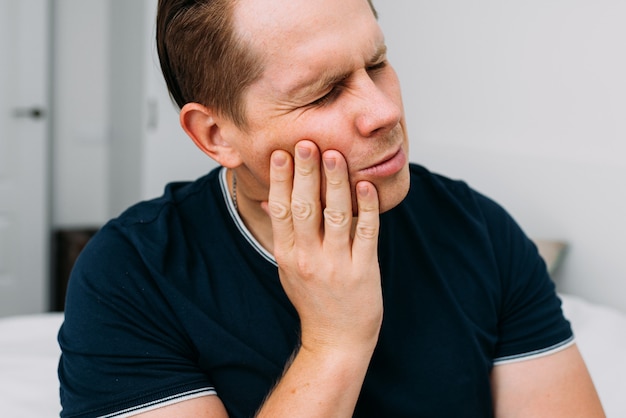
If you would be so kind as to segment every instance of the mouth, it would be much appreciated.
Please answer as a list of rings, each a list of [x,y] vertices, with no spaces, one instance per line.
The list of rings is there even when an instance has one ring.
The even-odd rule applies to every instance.
[[[359,171],[362,174],[369,177],[385,177],[393,175],[399,172],[406,164],[407,158],[401,146],[396,152],[382,159],[381,161]]]

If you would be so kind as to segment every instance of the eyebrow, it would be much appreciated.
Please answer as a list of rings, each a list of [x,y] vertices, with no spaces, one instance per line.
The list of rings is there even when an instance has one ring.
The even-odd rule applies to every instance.
[[[333,86],[338,84],[347,79],[353,71],[351,71],[340,73],[334,73],[330,70],[324,72],[313,80],[306,80],[289,89],[288,93],[289,97],[298,98],[307,98],[313,96],[318,93],[326,90]],[[366,64],[366,66],[372,65],[377,63],[387,54],[387,47],[385,44],[381,44]]]

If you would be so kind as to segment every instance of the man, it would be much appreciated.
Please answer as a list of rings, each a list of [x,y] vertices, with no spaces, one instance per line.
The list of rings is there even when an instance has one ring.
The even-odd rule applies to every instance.
[[[460,182],[451,181],[407,162],[408,142],[399,83],[386,58],[386,46],[371,4],[364,0],[222,0],[204,1],[160,0],[157,39],[164,76],[180,110],[181,125],[198,147],[223,167],[194,183],[170,185],[162,198],[137,205],[103,228],[79,258],[70,283],[65,323],[59,337],[63,353],[59,369],[64,416],[235,417],[433,416],[594,417],[604,414],[537,250],[502,209]]]

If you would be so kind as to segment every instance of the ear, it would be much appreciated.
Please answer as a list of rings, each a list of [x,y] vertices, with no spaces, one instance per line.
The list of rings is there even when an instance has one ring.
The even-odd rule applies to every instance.
[[[223,131],[220,127],[220,124],[225,121],[219,118],[213,110],[198,103],[186,103],[180,111],[180,123],[185,132],[202,151],[221,165],[230,168],[234,168],[241,164],[238,152],[227,139],[223,137]]]

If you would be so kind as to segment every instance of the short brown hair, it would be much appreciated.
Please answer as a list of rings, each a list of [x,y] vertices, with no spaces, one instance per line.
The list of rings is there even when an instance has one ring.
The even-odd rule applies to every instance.
[[[161,67],[170,95],[180,109],[188,102],[196,102],[213,108],[222,115],[229,118],[239,127],[246,127],[245,107],[243,96],[245,89],[262,75],[263,70],[261,57],[254,54],[253,49],[235,34],[233,20],[234,0],[159,0],[158,5],[156,27],[156,43]],[[373,12],[377,16],[371,0],[368,1]]]
[[[213,108],[240,126],[245,125],[245,113],[241,97],[245,89],[263,73],[259,59],[253,55],[252,49],[236,36],[232,20],[234,0],[159,0],[156,27],[156,42],[162,71],[172,98],[181,109],[188,102],[196,102]]]

